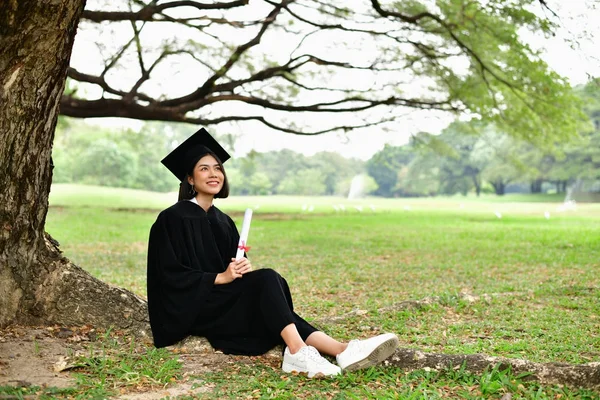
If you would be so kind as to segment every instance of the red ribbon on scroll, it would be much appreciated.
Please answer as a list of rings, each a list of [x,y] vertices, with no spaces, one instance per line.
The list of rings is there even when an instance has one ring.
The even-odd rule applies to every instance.
[[[250,250],[250,246],[246,246],[244,240],[243,242],[242,240],[240,245],[238,245],[238,248],[244,251],[244,252],[248,252]]]

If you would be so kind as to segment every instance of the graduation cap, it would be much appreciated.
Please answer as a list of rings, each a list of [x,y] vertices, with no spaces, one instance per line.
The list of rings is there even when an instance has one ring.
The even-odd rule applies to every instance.
[[[209,153],[214,153],[219,159],[223,163],[231,157],[216,140],[203,128],[201,129],[188,138],[164,158],[161,162],[166,167],[181,181],[185,179],[189,170],[193,167],[192,163],[195,163],[203,156]]]

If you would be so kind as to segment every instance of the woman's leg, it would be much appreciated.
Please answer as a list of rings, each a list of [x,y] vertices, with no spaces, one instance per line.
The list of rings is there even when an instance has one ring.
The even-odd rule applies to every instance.
[[[282,371],[289,372],[306,373],[309,378],[317,376],[330,376],[339,375],[342,371],[340,367],[333,364],[326,359],[322,357],[317,349],[306,344],[303,340],[295,324],[291,323],[282,330],[281,335],[287,345],[284,351],[282,363]]]
[[[288,348],[290,353],[294,354],[307,345],[294,322],[302,323],[302,329],[304,337],[310,332],[315,329],[307,323],[300,319],[293,311],[293,304],[288,284],[278,273],[270,269],[265,269],[254,272],[261,275],[260,279],[264,285],[260,295],[260,303],[267,323],[273,330],[278,326],[283,326],[280,332],[282,338]]]
[[[306,344],[314,347],[320,352],[332,356],[336,356],[342,352],[347,348],[348,344],[346,343],[342,343],[332,338],[326,334],[320,331],[316,331],[309,335],[306,340]]]
[[[281,335],[284,341],[292,354],[294,354],[303,347],[307,345],[315,347],[320,352],[332,356],[336,356],[345,350],[349,344],[345,343],[342,343],[332,338],[326,334],[320,331],[316,331],[310,334],[305,342],[299,333],[295,324],[289,324],[282,330]]]
[[[286,326],[281,332],[281,336],[288,348],[291,354],[295,354],[297,352],[303,347],[307,345],[302,339],[297,329],[296,325],[292,323]]]

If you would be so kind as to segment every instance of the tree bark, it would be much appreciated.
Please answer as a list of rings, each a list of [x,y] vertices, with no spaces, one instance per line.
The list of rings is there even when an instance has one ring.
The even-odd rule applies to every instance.
[[[479,197],[481,193],[481,185],[480,180],[478,177],[478,175],[472,175],[472,180],[475,187],[477,197]]]
[[[118,327],[130,327],[137,324],[140,329],[147,328],[147,315],[144,301],[131,293],[107,285],[95,279],[62,256],[55,241],[44,232],[52,174],[51,152],[60,99],[64,89],[67,69],[79,19],[85,6],[85,0],[9,0],[0,3],[0,131],[2,135],[0,139],[0,245],[0,327],[14,323],[35,324],[45,323],[111,325]]]
[[[532,181],[530,185],[531,193],[541,193],[542,185],[542,179],[537,179],[533,181]]]
[[[560,193],[566,193],[567,185],[568,181],[566,180],[562,180],[561,183],[561,188]]]
[[[500,180],[496,180],[498,181],[494,181],[490,182],[494,188],[495,192],[496,195],[500,195],[500,196],[505,194],[505,188],[506,184],[502,181]]]

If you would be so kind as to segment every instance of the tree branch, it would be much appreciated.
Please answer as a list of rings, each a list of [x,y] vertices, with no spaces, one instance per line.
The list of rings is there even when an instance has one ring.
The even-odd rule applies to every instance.
[[[84,10],[82,17],[87,20],[98,23],[106,21],[155,21],[154,15],[169,9],[183,6],[192,7],[203,11],[207,10],[228,9],[244,6],[248,4],[249,0],[236,0],[231,2],[206,4],[195,1],[174,1],[161,4],[157,4],[153,2],[143,7],[138,11],[131,11],[127,12],[117,11],[106,11]]]
[[[84,82],[98,85],[106,92],[118,96],[123,97],[127,97],[131,93],[122,91],[115,89],[108,85],[103,76],[99,76],[101,77],[85,74],[80,72],[71,67],[69,67],[67,71],[67,76],[70,78],[80,82]],[[137,93],[135,97],[139,98],[140,100],[149,102],[154,104],[155,100],[147,95],[141,93]],[[76,99],[72,97],[68,96],[62,96],[68,98],[72,100],[80,101],[80,99]]]
[[[319,113],[324,112],[341,113],[345,113],[362,111],[382,105],[399,105],[422,109],[431,109],[451,111],[448,101],[429,101],[391,97],[380,100],[369,99],[361,97],[348,97],[340,100],[329,102],[323,102],[300,106],[285,104],[280,104],[264,99],[248,96],[231,94],[227,95],[213,96],[203,101],[202,106],[223,101],[240,101],[249,104],[262,106],[267,109],[295,112],[312,112]],[[350,103],[362,103],[365,105],[355,106],[344,106]],[[336,109],[332,106],[338,106]]]
[[[186,96],[170,100],[162,101],[161,106],[171,107],[189,103],[205,97],[211,91],[217,80],[225,75],[238,60],[242,54],[252,47],[260,43],[260,41],[267,29],[274,21],[285,5],[289,4],[292,0],[285,0],[272,10],[265,19],[261,28],[255,37],[237,48],[222,67],[208,79],[206,81],[202,86],[192,93]]]
[[[130,118],[140,120],[156,120],[197,124],[209,126],[226,122],[239,121],[257,121],[273,129],[283,132],[301,135],[317,135],[329,132],[340,131],[346,131],[379,125],[393,121],[395,117],[354,125],[338,125],[326,129],[309,131],[296,129],[269,121],[264,116],[224,116],[212,119],[185,116],[173,110],[163,109],[159,107],[149,106],[144,107],[134,103],[124,104],[121,100],[107,99],[88,101],[63,96],[60,103],[61,113],[68,116],[79,118],[108,117],[115,117]]]
[[[214,119],[193,119],[189,121],[195,123],[203,125],[213,125],[225,122],[236,121],[256,121],[260,122],[266,126],[278,131],[297,135],[310,136],[318,135],[330,132],[341,131],[347,132],[352,130],[375,126],[387,123],[392,121],[396,118],[383,119],[376,121],[358,125],[337,125],[331,128],[313,131],[308,131],[290,128],[289,126],[285,126],[273,123],[269,121],[262,116],[227,116]]]
[[[401,13],[384,10],[378,0],[371,0],[372,5],[375,10],[383,17],[393,17],[397,18],[402,21],[407,23],[414,24],[418,23],[422,19],[429,18],[437,21],[438,23],[440,20],[437,16],[428,12],[422,12],[411,16],[407,15]]]

